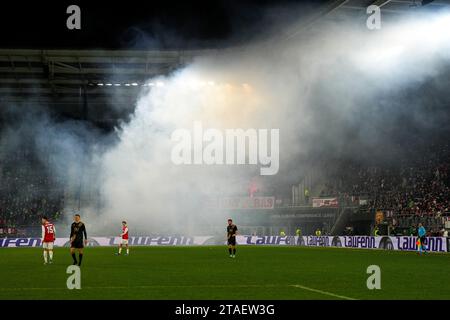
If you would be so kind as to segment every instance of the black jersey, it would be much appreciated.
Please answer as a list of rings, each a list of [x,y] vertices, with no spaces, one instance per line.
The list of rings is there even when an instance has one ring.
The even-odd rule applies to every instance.
[[[237,226],[234,224],[230,225],[228,225],[227,228],[227,232],[228,238],[235,237],[236,235],[237,230],[238,232]]]
[[[87,235],[86,228],[83,222],[79,221],[81,222],[73,222],[71,226],[71,228],[70,239],[75,242],[82,242],[83,240],[83,235],[85,239],[87,239]]]

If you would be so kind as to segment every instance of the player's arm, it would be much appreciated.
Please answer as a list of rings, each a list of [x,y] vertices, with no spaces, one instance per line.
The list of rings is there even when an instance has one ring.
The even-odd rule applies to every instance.
[[[56,240],[56,229],[54,225],[53,226],[53,240]]]
[[[71,227],[70,240],[71,244],[72,243],[74,239],[74,234],[75,236],[74,231],[74,227],[72,223]]]
[[[85,239],[85,243],[87,243],[87,233],[85,225],[83,224],[82,230],[83,229],[82,231]]]
[[[42,232],[42,237],[41,238],[43,243],[45,236],[45,228],[42,224],[42,230],[41,228]]]

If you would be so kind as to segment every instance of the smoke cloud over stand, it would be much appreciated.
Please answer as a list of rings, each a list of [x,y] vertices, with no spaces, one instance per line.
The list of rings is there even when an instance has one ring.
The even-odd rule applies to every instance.
[[[449,84],[450,50],[450,15],[427,15],[413,20],[403,20],[374,32],[367,31],[364,26],[341,22],[324,22],[287,41],[265,41],[199,58],[168,76],[148,80],[137,101],[135,110],[129,121],[116,129],[117,141],[106,146],[97,140],[97,147],[82,149],[89,163],[81,170],[73,160],[60,159],[72,165],[76,175],[85,175],[87,167],[91,183],[90,188],[99,192],[101,206],[83,203],[81,210],[93,233],[110,234],[119,228],[121,220],[127,220],[131,231],[143,233],[209,233],[207,229],[199,230],[199,226],[214,225],[209,220],[210,213],[205,206],[205,199],[212,196],[245,195],[250,180],[259,174],[259,165],[174,165],[170,157],[174,142],[170,140],[172,132],[178,129],[192,130],[194,121],[200,121],[204,128],[225,129],[280,129],[280,169],[277,175],[260,177],[263,185],[275,186],[275,192],[283,193],[306,173],[311,162],[318,157],[344,157],[378,161],[393,161],[407,154],[407,150],[399,149],[399,144],[419,131],[431,135],[448,130],[448,119],[442,117],[440,112],[449,102],[445,84]],[[64,138],[71,128],[57,127],[58,140],[62,139],[69,145],[80,146],[80,142]],[[425,85],[432,99],[422,97],[421,90]],[[62,148],[54,157],[67,155],[67,148]]]
[[[263,44],[228,50],[214,56],[201,58],[166,78],[148,80],[156,85],[142,91],[132,119],[118,130],[120,143],[101,157],[102,178],[101,189],[106,205],[102,216],[110,221],[118,221],[126,216],[132,224],[155,231],[173,227],[182,233],[191,221],[208,221],[208,212],[204,211],[204,200],[208,195],[245,194],[249,179],[258,174],[255,166],[245,165],[218,166],[212,165],[175,165],[170,162],[170,151],[174,144],[170,139],[171,133],[180,128],[191,130],[195,121],[200,121],[204,127],[222,130],[229,128],[280,128],[280,171],[277,176],[263,178],[266,183],[295,183],[302,173],[301,161],[307,159],[310,154],[327,150],[328,154],[348,156],[369,151],[377,159],[380,150],[384,150],[382,157],[390,158],[389,151],[397,149],[396,139],[388,139],[392,134],[424,129],[431,130],[441,121],[435,114],[426,111],[424,101],[411,91],[449,69],[448,36],[444,30],[449,17],[424,17],[419,21],[405,21],[375,33],[347,24],[325,24],[304,34],[298,43],[291,41],[269,48]],[[439,37],[433,39],[422,27],[430,28],[430,18]],[[439,95],[445,94],[439,86],[433,90]]]

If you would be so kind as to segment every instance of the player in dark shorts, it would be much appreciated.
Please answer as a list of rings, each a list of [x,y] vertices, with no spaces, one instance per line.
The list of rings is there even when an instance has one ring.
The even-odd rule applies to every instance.
[[[419,223],[418,228],[418,232],[417,230],[418,235],[419,245],[418,244],[419,254],[422,254],[422,252],[428,253],[427,248],[426,244],[425,246],[426,238],[426,230],[422,223]]]
[[[79,214],[74,214],[74,221],[71,226],[70,241],[71,245],[70,250],[73,260],[73,265],[81,266],[83,255],[83,250],[84,246],[87,242],[87,235],[86,228],[83,222],[82,222]],[[78,263],[75,254],[75,250],[78,250],[79,255],[78,256]],[[84,240],[83,238],[84,235]]]
[[[236,235],[238,230],[236,225],[234,223],[233,225],[232,219],[228,219],[227,233],[227,237],[228,249],[230,256],[230,258],[235,258],[236,250]]]

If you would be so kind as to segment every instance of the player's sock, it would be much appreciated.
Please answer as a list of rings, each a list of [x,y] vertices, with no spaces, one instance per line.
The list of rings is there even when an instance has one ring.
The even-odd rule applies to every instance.
[[[120,246],[119,249],[118,253],[121,254],[122,248]]]
[[[126,250],[128,256],[129,252],[129,249],[128,248]]]
[[[233,255],[237,254],[236,253],[236,249],[234,247],[233,251]]]
[[[46,264],[48,260],[47,257],[47,252],[45,249],[43,253],[44,261]]]
[[[230,255],[232,255],[232,249],[230,247],[228,250]]]
[[[49,251],[49,256],[51,262],[53,259],[53,251],[51,251],[53,250]]]
[[[74,263],[72,264],[76,265],[77,263],[77,261],[75,253],[72,253],[72,256]]]
[[[79,259],[78,266],[81,266],[83,256],[84,255],[80,253],[79,255]]]

